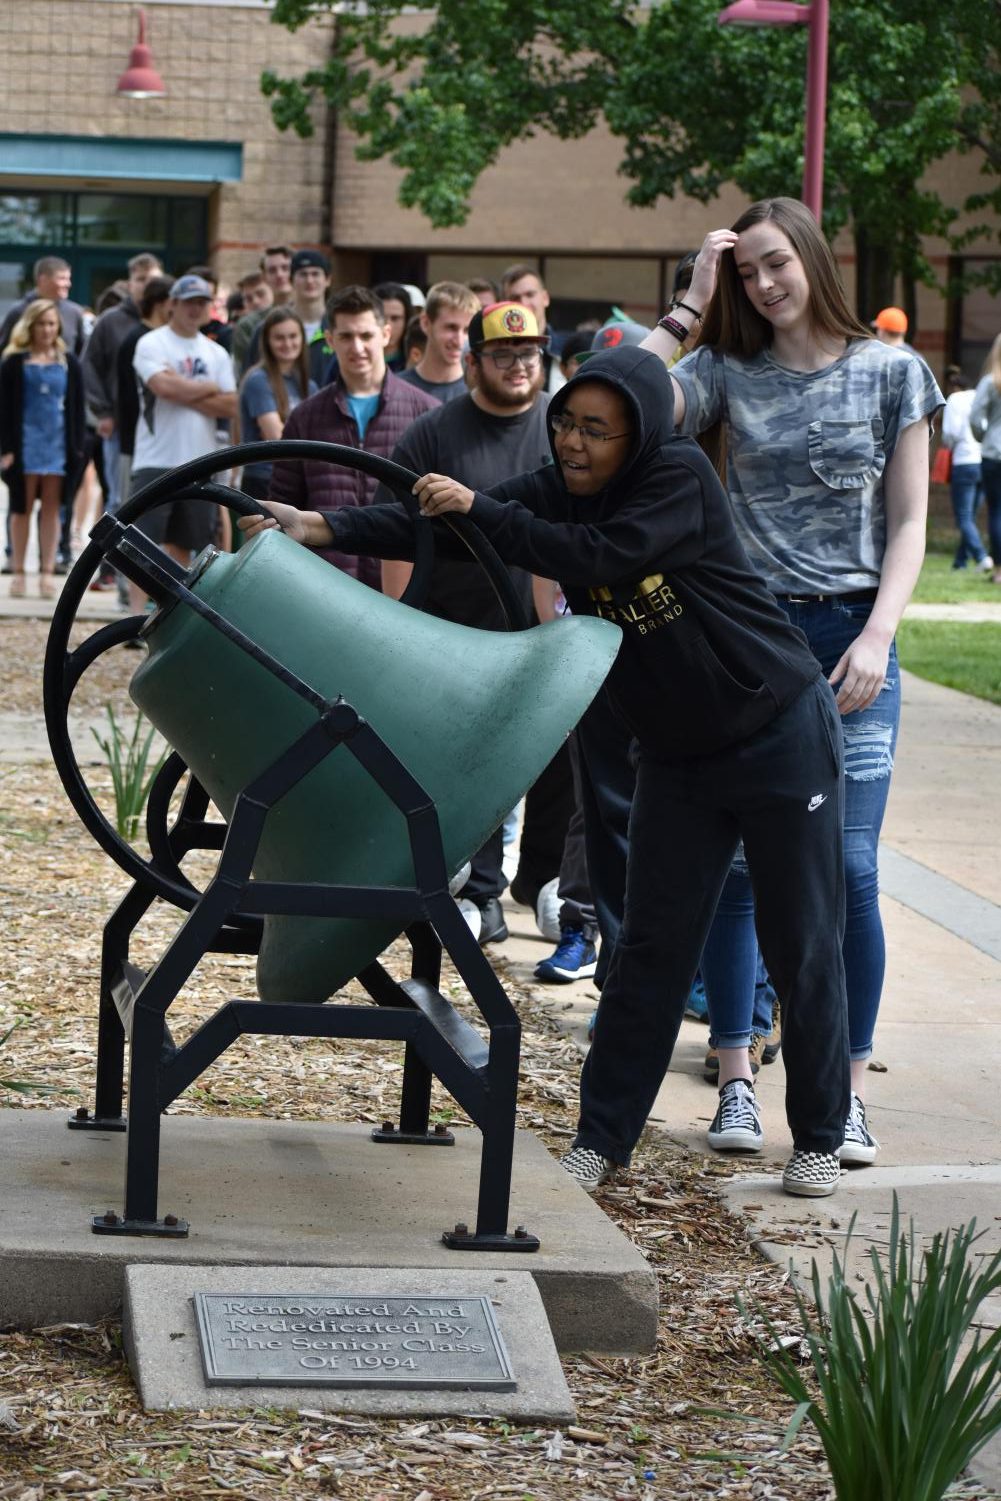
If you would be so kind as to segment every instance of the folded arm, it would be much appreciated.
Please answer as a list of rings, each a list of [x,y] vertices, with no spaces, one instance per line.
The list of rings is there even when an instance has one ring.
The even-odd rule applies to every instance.
[[[236,418],[238,411],[238,399],[235,392],[221,392],[204,396],[191,404],[204,415],[215,418]]]
[[[207,379],[186,377],[175,371],[166,368],[149,377],[146,385],[159,398],[182,405],[196,405],[207,398],[218,396],[221,390],[217,383]]]

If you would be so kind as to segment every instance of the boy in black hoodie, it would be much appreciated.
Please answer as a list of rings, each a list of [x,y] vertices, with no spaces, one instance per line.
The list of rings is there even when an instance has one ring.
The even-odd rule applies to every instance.
[[[702,449],[674,433],[671,384],[662,361],[639,347],[596,354],[551,401],[549,419],[555,465],[515,477],[481,495],[444,475],[425,475],[414,488],[428,519],[463,511],[479,526],[505,561],[559,580],[573,613],[599,615],[621,625],[623,640],[605,688],[639,745],[623,926],[608,970],[582,1080],[578,1133],[563,1166],[589,1190],[630,1158],[669,1064],[700,953],[732,855],[741,837],[753,883],[760,947],[782,1005],[787,1116],[795,1147],[782,1179],[788,1192],[818,1197],[835,1191],[849,1096],[847,1024],[841,942],[844,919],[841,735],[833,695],[808,647],[750,565],[735,532],[727,497]],[[305,543],[389,557],[413,556],[413,525],[400,505],[319,513],[271,507],[290,535]],[[753,1134],[760,1131],[751,1079],[734,1081],[728,1103]],[[462,548],[446,527],[437,526],[436,539],[446,555]],[[276,522],[254,518],[239,523],[249,535]]]

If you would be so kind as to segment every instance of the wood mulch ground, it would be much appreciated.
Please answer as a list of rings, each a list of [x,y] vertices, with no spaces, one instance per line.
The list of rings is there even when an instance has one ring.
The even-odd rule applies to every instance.
[[[115,1323],[0,1333],[0,1498],[22,1501],[171,1497],[189,1501],[272,1501],[340,1496],[360,1501],[680,1501],[708,1497],[782,1501],[821,1501],[832,1496],[822,1452],[807,1426],[786,1455],[778,1449],[791,1409],[762,1364],[763,1321],[742,1315],[737,1303],[764,1311],[780,1333],[793,1338],[799,1328],[783,1270],[761,1259],[714,1190],[732,1166],[685,1152],[648,1131],[630,1171],[596,1197],[657,1271],[662,1296],[657,1348],[644,1359],[568,1357],[564,1363],[579,1422],[560,1431],[465,1419],[406,1421],[320,1415],[305,1402],[298,1412],[146,1414],[138,1403]],[[0,1105],[59,1110],[90,1102],[101,926],[127,882],[79,826],[50,765],[0,764],[0,912],[5,940],[0,957],[0,1035],[15,1028],[0,1050],[0,1079],[40,1083],[54,1091],[45,1098],[0,1090]],[[375,1122],[392,1113],[402,1067],[399,1050],[382,1045],[243,1038],[171,1109],[180,1113]],[[519,1125],[536,1133],[554,1153],[564,1149],[572,1122],[580,1055],[537,996],[507,977],[524,1025]],[[35,714],[44,627],[33,622],[0,622],[7,713]],[[171,1028],[181,1032],[234,993],[253,994],[252,968],[243,957],[208,958],[171,1012]],[[120,699],[135,657],[118,648],[81,687],[81,708],[93,713],[110,695]],[[176,911],[165,907],[151,914],[136,961],[154,957],[178,921]],[[101,799],[110,807],[108,773],[97,765],[88,772]],[[448,1096],[436,1090],[435,1112],[463,1123]],[[445,981],[460,1002],[460,982],[452,972]],[[955,1494],[984,1498],[985,1493],[967,1485]]]

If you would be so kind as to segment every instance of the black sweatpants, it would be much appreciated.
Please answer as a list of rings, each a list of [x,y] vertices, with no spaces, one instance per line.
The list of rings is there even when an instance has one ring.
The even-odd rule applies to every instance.
[[[575,1142],[624,1165],[628,1162],[667,1070],[705,938],[738,840],[742,838],[753,889],[760,947],[782,1007],[787,1116],[795,1148],[834,1154],[842,1143],[851,1093],[842,946],[845,905],[842,841],[843,773],[840,722],[829,685],[820,677],[752,738],[713,756],[667,763],[641,750],[630,824],[624,919],[598,1009],[592,1047],[582,1070],[580,1118]]]

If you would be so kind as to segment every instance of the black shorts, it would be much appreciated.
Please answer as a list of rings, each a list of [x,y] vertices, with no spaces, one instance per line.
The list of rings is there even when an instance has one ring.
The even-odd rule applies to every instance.
[[[218,507],[215,503],[199,499],[189,498],[171,501],[157,506],[135,521],[136,528],[158,544],[168,543],[181,549],[199,551],[216,540],[218,528]],[[129,498],[170,470],[147,468],[131,471]]]

